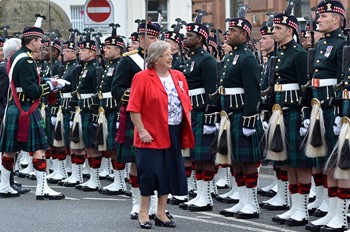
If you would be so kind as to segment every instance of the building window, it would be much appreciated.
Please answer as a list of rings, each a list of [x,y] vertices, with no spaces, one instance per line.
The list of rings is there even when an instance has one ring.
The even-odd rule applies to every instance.
[[[161,9],[162,15],[162,26],[165,30],[168,26],[168,19],[167,14],[168,10],[167,5],[167,0],[149,0],[148,3],[148,12],[147,10],[148,15],[148,19],[152,21],[153,22],[157,22],[158,20],[158,9]]]
[[[81,32],[83,31],[84,27],[84,6],[71,6],[71,25],[73,29],[77,29]]]

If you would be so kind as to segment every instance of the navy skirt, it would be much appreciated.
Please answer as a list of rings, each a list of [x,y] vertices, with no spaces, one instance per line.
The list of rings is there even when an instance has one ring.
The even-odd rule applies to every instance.
[[[138,172],[139,184],[142,197],[143,196],[148,196],[153,195],[155,190],[158,191],[158,195],[165,195],[170,193],[173,195],[186,195],[188,192],[184,164],[181,152],[181,125],[177,125],[175,126],[169,125],[169,130],[171,142],[171,147],[167,149],[158,149],[136,148],[136,163]]]

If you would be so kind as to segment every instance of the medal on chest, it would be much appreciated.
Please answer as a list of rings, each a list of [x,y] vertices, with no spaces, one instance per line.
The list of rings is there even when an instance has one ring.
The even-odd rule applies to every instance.
[[[111,66],[108,70],[107,74],[105,75],[108,76],[113,76],[114,70],[113,66],[112,68]]]
[[[191,64],[190,71],[192,72],[194,68],[195,64],[195,61],[192,61]]]
[[[239,55],[235,55],[234,59],[232,63],[234,65],[236,65],[239,57]]]
[[[324,55],[325,57],[329,57],[333,48],[333,46],[327,46],[326,51]]]
[[[86,70],[83,70],[82,78],[85,78],[88,72],[87,68]]]

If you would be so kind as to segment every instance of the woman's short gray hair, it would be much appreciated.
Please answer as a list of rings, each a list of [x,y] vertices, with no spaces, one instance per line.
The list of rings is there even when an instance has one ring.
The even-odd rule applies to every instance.
[[[154,68],[155,63],[159,58],[165,50],[170,48],[170,44],[165,42],[166,41],[159,41],[152,43],[149,48],[148,48],[146,61],[145,61],[147,65],[147,68]]]
[[[7,59],[15,52],[21,48],[21,39],[17,38],[11,38],[7,40],[6,40],[3,47],[4,57],[6,59]]]

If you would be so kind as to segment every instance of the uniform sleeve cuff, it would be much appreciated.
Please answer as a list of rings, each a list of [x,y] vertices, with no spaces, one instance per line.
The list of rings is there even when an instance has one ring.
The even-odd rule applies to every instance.
[[[258,119],[258,114],[254,114],[256,115],[247,116],[243,116],[243,127],[246,128],[251,129],[255,129],[256,123]]]

